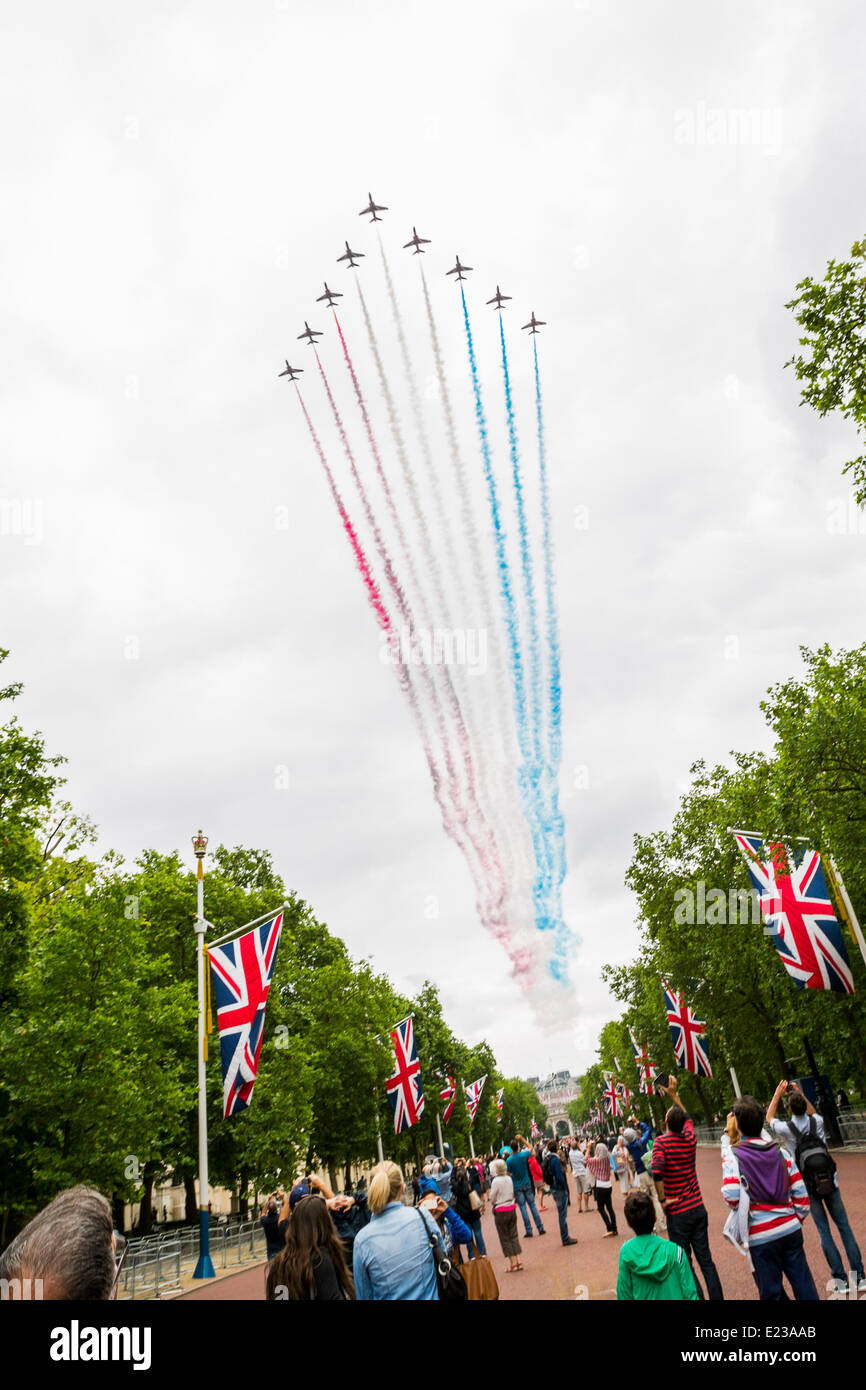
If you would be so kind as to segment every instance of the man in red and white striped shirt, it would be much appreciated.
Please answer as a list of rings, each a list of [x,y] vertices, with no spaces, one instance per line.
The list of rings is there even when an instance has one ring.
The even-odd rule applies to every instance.
[[[707,1286],[707,1297],[712,1301],[724,1300],[723,1290],[710,1250],[708,1236],[708,1214],[704,1204],[696,1173],[696,1155],[697,1141],[692,1121],[679,1102],[676,1078],[671,1076],[667,1087],[660,1088],[672,1103],[666,1114],[666,1131],[654,1141],[652,1152],[652,1176],[667,1219],[668,1238],[683,1248],[693,1274],[691,1255],[693,1250]],[[694,1277],[699,1299],[705,1298],[700,1282]]]
[[[805,1254],[801,1226],[810,1212],[809,1198],[805,1183],[792,1157],[785,1150],[779,1151],[772,1139],[763,1138],[765,1114],[759,1103],[749,1095],[737,1100],[728,1119],[728,1130],[722,1141],[723,1178],[722,1195],[731,1207],[739,1211],[744,1194],[748,1197],[748,1248],[762,1301],[778,1301],[783,1297],[782,1278],[787,1275],[796,1299],[803,1301],[818,1301],[818,1296]]]

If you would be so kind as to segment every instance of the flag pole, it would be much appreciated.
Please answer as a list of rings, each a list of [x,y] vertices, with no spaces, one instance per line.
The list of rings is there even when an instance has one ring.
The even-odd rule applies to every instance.
[[[214,1277],[215,1273],[209,1249],[209,1193],[208,1168],[205,1047],[206,1043],[206,995],[204,939],[208,924],[204,917],[203,885],[204,879],[203,861],[208,841],[200,829],[192,841],[197,863],[197,914],[194,928],[197,940],[198,1020],[198,1091],[199,1199],[199,1254],[193,1277],[199,1279]]]
[[[831,872],[831,886],[835,886],[841,899],[848,925],[857,943],[865,963],[866,961],[866,942],[861,928],[837,865],[832,855],[828,855],[829,864]]]

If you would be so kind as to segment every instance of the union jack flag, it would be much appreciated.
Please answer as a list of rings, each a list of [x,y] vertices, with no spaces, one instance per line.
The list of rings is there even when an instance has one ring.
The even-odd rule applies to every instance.
[[[496,1099],[497,1119],[497,1123],[501,1123],[501,1114],[503,1106],[504,1087],[497,1091]]]
[[[487,1078],[486,1074],[469,1085],[465,1086],[466,1104],[470,1119],[470,1128],[474,1121],[475,1117],[485,1082]]]
[[[629,1027],[629,1032],[634,1052],[636,1064],[639,1076],[639,1093],[644,1094],[652,1094],[654,1081],[656,1073],[655,1065],[650,1059],[646,1045],[639,1047],[633,1030]]]
[[[390,1033],[395,1059],[394,1071],[386,1083],[386,1089],[394,1120],[395,1133],[399,1134],[419,1121],[424,1111],[424,1099],[419,1061],[414,1036],[413,1020],[411,1016],[398,1023]]]
[[[604,1102],[605,1112],[615,1117],[619,1114],[620,1108],[620,1096],[612,1074],[610,1073],[605,1073],[606,1088],[604,1091]]]
[[[697,1019],[681,995],[677,994],[663,979],[664,1000],[677,1061],[680,1066],[699,1076],[712,1077],[705,1034],[706,1022]]]
[[[746,861],[751,881],[759,897],[761,910],[783,964],[798,988],[820,989],[854,994],[853,976],[842,933],[826,883],[820,856],[816,851],[806,850],[798,864],[791,868],[788,855],[783,846],[775,844],[764,845],[760,837],[736,834],[735,839]],[[769,860],[763,857],[768,850]]]
[[[440,1099],[445,1106],[442,1115],[442,1123],[446,1126],[453,1112],[457,1089],[452,1075],[447,1075],[446,1080],[446,1084],[440,1092]]]
[[[224,1118],[249,1107],[257,1075],[262,1044],[266,1003],[275,963],[284,913],[280,912],[229,943],[208,947],[219,1035],[224,1093]]]
[[[627,1109],[632,1095],[631,1091],[624,1082],[619,1082],[616,1087],[617,1092],[622,1100],[624,1108]]]

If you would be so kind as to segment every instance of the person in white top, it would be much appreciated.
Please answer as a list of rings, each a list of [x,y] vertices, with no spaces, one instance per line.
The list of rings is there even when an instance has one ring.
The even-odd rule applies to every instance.
[[[766,1119],[774,1134],[788,1150],[801,1170],[809,1196],[810,1208],[831,1273],[828,1291],[846,1292],[849,1285],[840,1255],[830,1230],[831,1216],[841,1237],[849,1264],[849,1276],[856,1284],[859,1292],[866,1292],[866,1283],[861,1252],[851,1229],[838,1184],[838,1177],[833,1160],[819,1151],[825,1144],[825,1129],[823,1119],[796,1083],[783,1080],[779,1084],[767,1110]],[[787,1101],[789,1120],[781,1121],[774,1117],[783,1095]],[[810,1161],[804,1160],[807,1146],[818,1150]]]
[[[572,1139],[568,1155],[568,1159],[574,1180],[577,1199],[577,1214],[589,1210],[590,1199],[593,1183],[587,1170],[585,1155],[578,1140]]]

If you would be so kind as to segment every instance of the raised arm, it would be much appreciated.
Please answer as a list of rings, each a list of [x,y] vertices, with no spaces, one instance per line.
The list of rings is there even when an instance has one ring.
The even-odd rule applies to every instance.
[[[788,1081],[784,1079],[779,1082],[766,1111],[766,1124],[771,1125],[775,1117],[779,1102],[783,1094],[787,1093]]]

